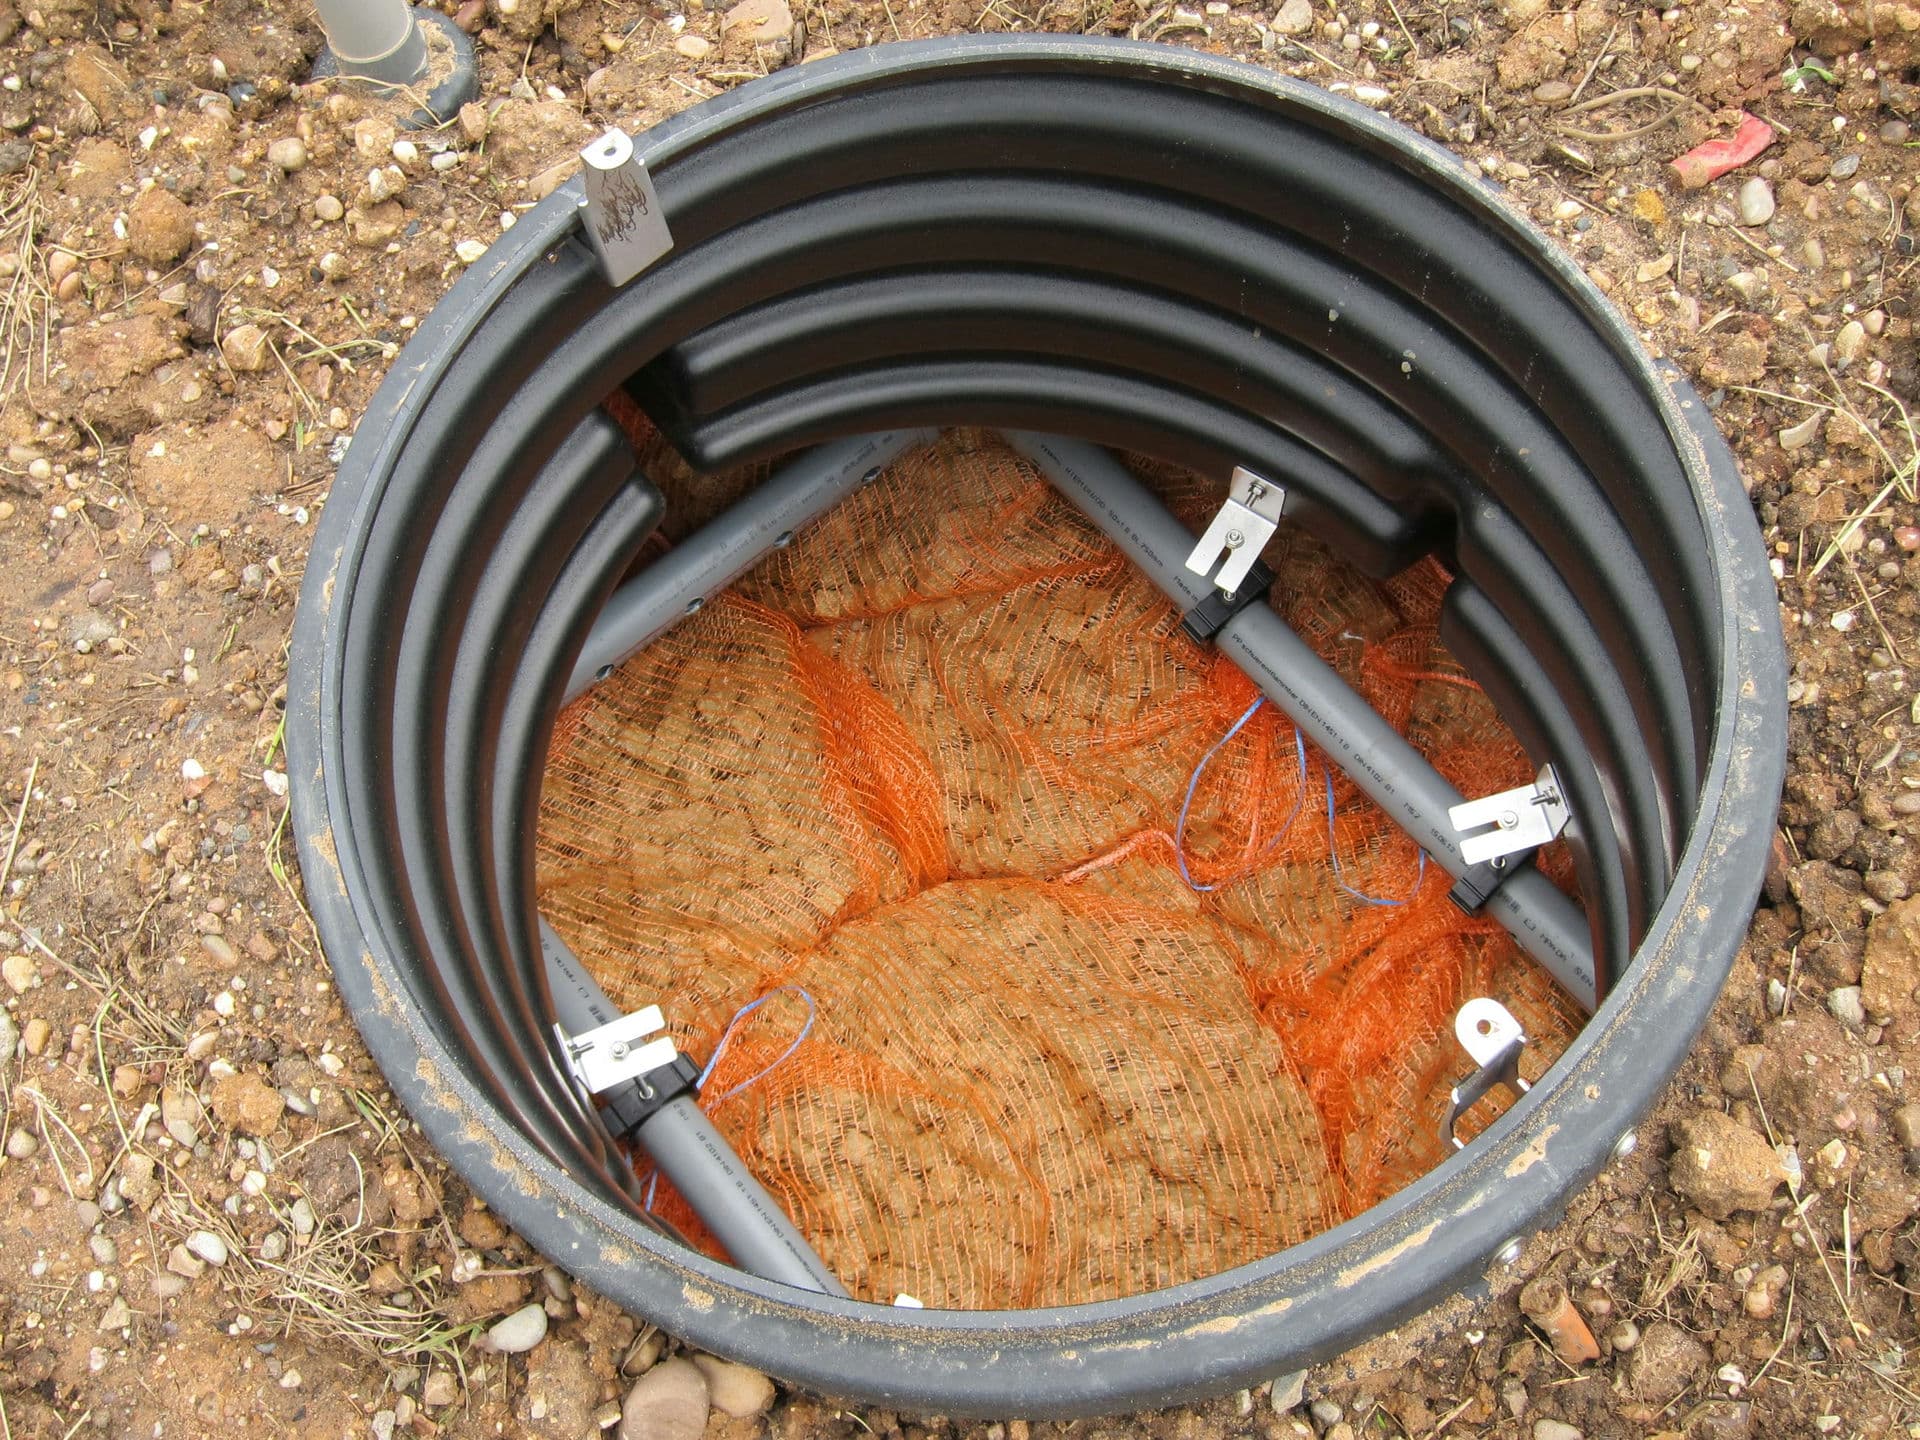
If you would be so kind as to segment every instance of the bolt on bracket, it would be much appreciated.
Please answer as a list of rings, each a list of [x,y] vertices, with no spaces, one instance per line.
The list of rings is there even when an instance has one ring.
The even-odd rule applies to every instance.
[[[1284,511],[1286,490],[1243,467],[1237,467],[1230,480],[1229,496],[1196,544],[1186,562],[1187,570],[1205,577],[1225,557],[1213,584],[1231,596],[1242,585],[1264,548],[1276,532]]]
[[[679,1054],[672,1039],[661,1033],[665,1026],[663,1013],[658,1005],[651,1005],[590,1030],[572,1036],[555,1026],[572,1072],[588,1092],[596,1095],[674,1063]]]
[[[1477,865],[1537,847],[1555,839],[1570,822],[1570,810],[1552,765],[1543,766],[1534,783],[1449,807],[1449,821],[1460,835],[1460,853],[1468,865]]]

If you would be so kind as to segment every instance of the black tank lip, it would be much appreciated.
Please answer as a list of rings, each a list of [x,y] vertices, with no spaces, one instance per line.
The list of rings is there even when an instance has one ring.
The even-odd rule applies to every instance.
[[[310,903],[344,996],[395,1088],[452,1164],[527,1237],[610,1295],[688,1339],[815,1388],[947,1414],[1094,1414],[1209,1395],[1330,1355],[1460,1287],[1509,1239],[1547,1221],[1572,1189],[1601,1168],[1618,1133],[1650,1104],[1716,995],[1744,927],[1750,894],[1727,892],[1726,876],[1760,876],[1784,765],[1784,657],[1765,560],[1730,456],[1685,384],[1659,374],[1599,292],[1483,179],[1445,151],[1357,105],[1286,79],[1186,51],[1120,41],[969,38],[880,47],[797,68],[686,113],[643,137],[648,161],[660,166],[718,132],[851,87],[908,83],[915,75],[975,65],[1113,67],[1286,106],[1395,155],[1437,187],[1501,223],[1514,243],[1572,294],[1660,409],[1693,485],[1721,602],[1722,669],[1702,813],[1639,961],[1589,1025],[1586,1044],[1565,1059],[1461,1161],[1452,1162],[1358,1218],[1274,1257],[1150,1295],[1053,1310],[949,1313],[808,1298],[665,1246],[621,1211],[583,1191],[524,1138],[497,1124],[497,1110],[461,1072],[433,1025],[405,1004],[377,934],[369,936],[346,880],[358,863],[350,823],[333,827],[339,771],[353,762],[329,701],[343,682],[328,618],[351,584],[364,521],[377,507],[397,432],[437,367],[496,298],[572,229],[577,182],[525,217],[449,292],[396,363],[361,425],[372,445],[352,447],[317,531],[295,625],[287,731],[297,835]]]

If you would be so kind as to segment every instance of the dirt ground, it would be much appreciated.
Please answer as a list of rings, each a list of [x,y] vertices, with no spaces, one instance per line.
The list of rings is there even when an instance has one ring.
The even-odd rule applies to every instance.
[[[0,0],[0,820],[0,1053],[11,1057],[0,1171],[0,1436],[267,1434],[583,1436],[614,1427],[636,1374],[661,1376],[628,1433],[687,1440],[706,1422],[728,1440],[1152,1435],[1159,1440],[1309,1436],[1920,1435],[1916,1313],[1920,1050],[1920,847],[1920,704],[1905,652],[1920,654],[1920,507],[1915,498],[1915,231],[1920,229],[1920,8],[1884,0],[1689,0],[1663,12],[1610,0],[1288,0],[1277,12],[1217,0],[1194,10],[1122,0],[762,0],[750,16],[604,0],[466,0],[455,19],[477,37],[482,103],[442,131],[397,132],[394,109],[306,82],[319,32],[297,8],[234,0]],[[566,1281],[472,1200],[398,1111],[338,1001],[297,897],[280,749],[286,647],[311,527],[357,417],[407,333],[487,241],[565,177],[568,157],[607,124],[637,129],[771,68],[862,45],[978,29],[1129,34],[1238,56],[1352,95],[1441,141],[1500,181],[1701,389],[1740,457],[1778,575],[1792,660],[1791,776],[1767,892],[1714,1020],[1630,1155],[1490,1287],[1328,1368],[1203,1407],[1073,1426],[961,1425],[772,1394],[752,1374],[655,1363],[672,1344]],[[1773,125],[1772,148],[1705,188],[1685,189],[1666,162],[1735,125],[1743,108]],[[522,1355],[482,1346],[488,1326],[533,1304],[548,1317],[546,1338]]]

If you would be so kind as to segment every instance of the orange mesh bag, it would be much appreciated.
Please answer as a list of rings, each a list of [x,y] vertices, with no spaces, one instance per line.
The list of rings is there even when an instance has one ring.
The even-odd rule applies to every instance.
[[[1447,877],[1311,748],[1233,666],[1183,637],[1176,612],[1032,468],[994,439],[959,432],[901,462],[565,711],[548,762],[538,846],[541,909],[624,1008],[660,1002],[682,1046],[704,1058],[729,1037],[701,1103],[854,1295],[964,1308],[1073,1304],[1175,1284],[1272,1253],[1348,1218],[1440,1161],[1448,1085],[1469,1065],[1451,1037],[1452,1014],[1473,994],[1500,997],[1528,1027],[1530,1074],[1565,1047],[1578,1018],[1501,931],[1450,904]],[[1383,586],[1365,581],[1308,538],[1285,532],[1270,553],[1286,618],[1458,783],[1518,783],[1527,760],[1434,637],[1445,572],[1429,563]],[[703,520],[751,480],[692,476],[653,453],[679,526]],[[1217,486],[1148,467],[1142,474],[1192,524],[1217,504]],[[707,1237],[664,1183],[655,1206],[699,1243]]]

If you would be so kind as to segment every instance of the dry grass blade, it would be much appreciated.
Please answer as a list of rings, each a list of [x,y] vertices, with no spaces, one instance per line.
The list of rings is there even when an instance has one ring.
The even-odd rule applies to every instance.
[[[1703,1272],[1698,1231],[1689,1231],[1679,1244],[1668,1248],[1668,1263],[1664,1271],[1648,1270],[1638,1304],[1645,1310],[1657,1310],[1675,1290],[1697,1278]]]
[[[1905,436],[1907,455],[1899,459],[1882,439],[1879,431],[1864,418],[1848,400],[1832,370],[1827,369],[1837,403],[1833,408],[1848,418],[1871,442],[1887,466],[1891,476],[1865,507],[1854,514],[1823,550],[1810,574],[1817,577],[1855,534],[1897,490],[1910,504],[1920,498],[1915,479],[1920,476],[1920,432],[1916,432],[1912,414],[1897,396],[1881,387],[1863,380],[1858,382],[1892,406],[1897,419],[1891,423]]]
[[[17,390],[37,380],[44,384],[51,370],[51,336],[54,295],[39,248],[43,214],[37,170],[30,170],[0,196],[0,405],[10,399]]]
[[[20,805],[15,817],[4,861],[0,866],[0,894],[3,894],[14,864],[28,807],[30,803],[38,769],[38,757],[35,756],[24,788]]]

